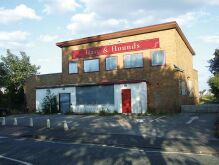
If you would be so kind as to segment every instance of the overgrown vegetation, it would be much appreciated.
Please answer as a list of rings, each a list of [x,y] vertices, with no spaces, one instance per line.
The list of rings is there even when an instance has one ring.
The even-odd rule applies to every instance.
[[[115,109],[112,113],[108,108],[102,108],[99,112],[100,117],[101,116],[114,115],[118,115],[118,113]]]
[[[209,86],[211,87],[211,91],[214,95],[218,102],[219,100],[219,49],[216,49],[214,53],[214,58],[209,61],[210,64],[209,69],[210,71],[213,75],[208,81]]]
[[[47,93],[44,99],[43,100],[42,106],[42,110],[44,113],[45,114],[49,114],[58,113],[58,103],[55,95],[50,92],[52,91],[48,90],[47,89]]]
[[[33,75],[36,75],[39,68],[39,66],[33,65],[30,63],[30,59],[29,56],[27,56],[25,52],[20,52],[20,57],[14,54],[12,54],[10,50],[7,50],[7,51],[5,56],[1,56],[0,61],[0,106],[10,108],[8,109],[12,111],[24,112],[25,110],[25,103],[24,88],[24,84],[26,79]]]
[[[200,99],[200,104],[211,103],[215,103],[217,101],[215,96],[213,95],[203,95],[205,96],[201,96]]]

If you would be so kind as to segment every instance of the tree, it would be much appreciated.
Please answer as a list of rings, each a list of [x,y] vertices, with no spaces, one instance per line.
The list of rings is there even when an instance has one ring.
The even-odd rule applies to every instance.
[[[1,78],[0,85],[6,89],[6,95],[9,108],[16,108],[21,105],[24,104],[25,99],[24,98],[24,88],[23,90],[24,84],[26,79],[33,75],[37,74],[37,70],[39,69],[39,66],[33,65],[30,62],[30,57],[25,54],[27,53],[23,52],[20,52],[20,57],[16,56],[17,55],[12,54],[10,50],[7,50],[6,55],[7,56],[1,56],[1,60],[0,67]]]
[[[214,58],[209,61],[210,65],[209,68],[210,72],[214,75],[218,73],[219,73],[219,49],[216,49],[214,53]]]
[[[211,88],[212,93],[213,93],[218,101],[219,101],[219,73],[217,74],[213,77],[211,77],[208,81],[208,83]]]
[[[0,88],[5,86],[5,79],[7,75],[7,72],[5,68],[4,67],[4,63],[2,62],[0,62]]]
[[[213,93],[218,101],[219,101],[219,49],[216,49],[214,53],[214,58],[209,61],[210,65],[209,69],[210,71],[213,75],[213,77],[211,77],[208,81],[208,83],[211,88],[212,93]]]

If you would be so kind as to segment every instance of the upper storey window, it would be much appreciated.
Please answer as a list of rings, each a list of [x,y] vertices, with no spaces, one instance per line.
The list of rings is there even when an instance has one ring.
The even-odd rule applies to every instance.
[[[117,57],[107,57],[106,60],[106,70],[113,70],[117,68]]]
[[[160,51],[153,51],[152,54],[152,61],[151,59],[152,63],[152,66],[163,65],[165,64],[165,55],[163,50],[158,50]]]
[[[137,53],[139,54],[128,54],[124,55],[124,68],[132,68],[143,67],[143,54]]]
[[[78,72],[77,62],[76,61],[73,61],[69,62],[69,74],[79,73]]]
[[[84,60],[84,72],[95,72],[99,71],[99,59],[94,59],[90,60]]]

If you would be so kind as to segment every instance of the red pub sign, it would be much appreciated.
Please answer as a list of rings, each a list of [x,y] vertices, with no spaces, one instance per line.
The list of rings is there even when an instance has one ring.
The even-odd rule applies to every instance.
[[[160,38],[152,38],[154,39],[149,39],[136,41],[123,43],[111,45],[102,46],[98,47],[94,47],[86,49],[73,50],[71,56],[72,54],[72,59],[78,58],[93,57],[99,56],[102,55],[109,55],[119,53],[136,51],[150,49],[160,48],[159,39]]]

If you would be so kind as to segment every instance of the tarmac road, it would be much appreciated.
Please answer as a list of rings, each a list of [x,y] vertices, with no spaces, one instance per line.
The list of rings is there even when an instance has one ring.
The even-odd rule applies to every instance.
[[[197,164],[216,165],[219,161],[219,140],[214,137],[214,123],[219,114],[194,114],[181,114],[166,116],[146,116],[140,117],[112,116],[72,115],[74,116],[56,115],[45,116],[37,115],[24,115],[10,116],[6,117],[6,125],[0,125],[0,165],[21,164],[31,165],[32,164],[52,164],[56,165],[81,164],[133,164],[153,164],[157,165],[168,164]],[[63,128],[63,123],[64,119],[68,122],[69,130],[64,132]],[[51,129],[45,128],[48,117],[51,121]],[[34,127],[28,127],[30,117],[33,118]],[[13,126],[13,121],[16,116],[19,126]],[[3,118],[0,118],[0,124],[2,124]]]
[[[86,164],[90,165],[95,164],[105,165],[118,164],[118,165],[122,164],[129,165],[133,164],[137,165],[146,164],[163,165],[167,164],[182,165],[186,165],[190,164],[197,165],[210,165],[218,165],[219,160],[219,156],[210,154],[201,154],[186,152],[169,152],[147,148],[143,149],[122,147],[101,145],[93,144],[79,144],[57,141],[43,141],[31,139],[20,138],[4,137],[0,137],[0,165],[32,165],[30,164],[39,165],[45,165],[49,164],[58,165],[63,165],[82,164],[80,165]]]

